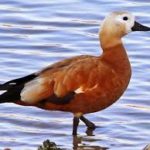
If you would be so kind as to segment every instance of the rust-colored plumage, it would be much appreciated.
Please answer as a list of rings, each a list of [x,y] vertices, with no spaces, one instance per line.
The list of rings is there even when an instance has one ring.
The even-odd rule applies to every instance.
[[[83,117],[84,114],[96,112],[106,108],[112,104],[119,99],[126,89],[130,80],[131,74],[131,68],[129,60],[125,50],[121,41],[121,37],[128,33],[133,28],[134,24],[134,18],[131,14],[124,12],[114,12],[107,17],[103,22],[99,36],[103,52],[101,56],[92,56],[86,55],[78,56],[68,59],[59,62],[49,66],[41,71],[34,74],[33,78],[33,74],[26,77],[11,81],[4,84],[2,90],[7,85],[6,92],[0,97],[5,103],[11,94],[12,96],[11,91],[17,93],[13,90],[18,88],[19,92],[14,97],[13,102],[22,105],[29,105],[39,107],[43,109],[50,110],[58,110],[62,111],[71,112],[74,114],[74,122],[73,135],[77,134],[77,127],[80,119],[90,128],[95,128],[94,124]],[[125,15],[128,19],[128,21],[123,20]],[[13,82],[15,85],[11,86]],[[146,28],[148,27],[142,26]]]

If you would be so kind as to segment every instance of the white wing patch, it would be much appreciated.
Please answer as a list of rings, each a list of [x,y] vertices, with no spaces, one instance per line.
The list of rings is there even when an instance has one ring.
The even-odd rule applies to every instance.
[[[15,82],[11,82],[11,83],[8,84],[10,85],[16,85],[16,83]]]
[[[24,102],[31,104],[33,104],[41,100],[41,97],[38,96],[41,95],[45,89],[45,86],[44,88],[43,84],[45,80],[41,78],[35,78],[35,79],[31,81],[26,84],[25,85],[25,86],[21,92],[20,97],[21,95],[21,100]]]
[[[1,92],[0,90],[0,95],[1,95],[6,92],[8,91],[6,90],[2,90]]]
[[[82,93],[84,93],[83,89],[81,87],[75,90],[76,95],[77,94]]]
[[[75,90],[76,95],[77,94],[81,93],[85,93],[86,91],[90,91],[95,90],[98,86],[98,84],[94,85],[93,87],[87,88],[83,90],[83,88],[81,87]]]

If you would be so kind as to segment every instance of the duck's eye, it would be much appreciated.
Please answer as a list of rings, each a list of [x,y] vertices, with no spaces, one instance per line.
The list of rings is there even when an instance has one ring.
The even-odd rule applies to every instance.
[[[122,18],[124,19],[122,20],[127,21],[128,19],[128,17],[126,16]]]

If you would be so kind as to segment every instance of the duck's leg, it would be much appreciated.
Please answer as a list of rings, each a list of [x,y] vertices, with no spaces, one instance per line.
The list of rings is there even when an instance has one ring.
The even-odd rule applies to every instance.
[[[90,121],[83,116],[82,117],[81,115],[80,120],[82,120],[88,128],[89,129],[95,129],[96,128],[95,124]]]
[[[77,130],[79,123],[79,117],[74,116],[73,121],[73,130],[72,134],[75,135],[77,135]]]

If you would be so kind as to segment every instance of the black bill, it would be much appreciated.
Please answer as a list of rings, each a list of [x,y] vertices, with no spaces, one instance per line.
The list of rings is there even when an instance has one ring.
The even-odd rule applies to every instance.
[[[134,25],[131,29],[133,30],[131,31],[150,31],[150,27],[149,27],[142,25],[139,23],[135,21]]]

